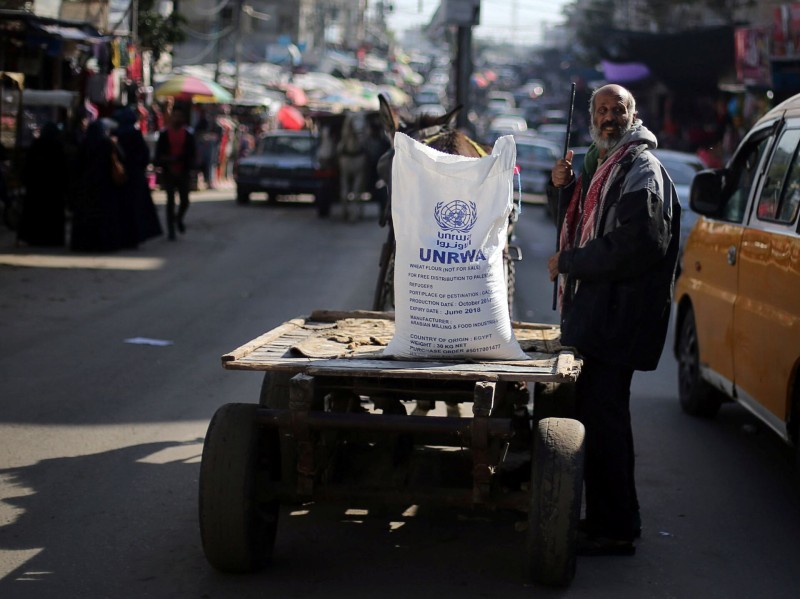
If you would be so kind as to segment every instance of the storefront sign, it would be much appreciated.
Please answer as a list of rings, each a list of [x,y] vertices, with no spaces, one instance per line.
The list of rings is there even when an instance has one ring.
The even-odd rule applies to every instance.
[[[737,28],[735,32],[736,72],[738,81],[747,85],[770,85],[769,44],[769,32],[767,28]]]

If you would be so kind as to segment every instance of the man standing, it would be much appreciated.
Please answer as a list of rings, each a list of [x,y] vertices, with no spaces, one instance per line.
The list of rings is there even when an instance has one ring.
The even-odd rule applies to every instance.
[[[577,181],[571,167],[572,151],[554,165],[547,193],[552,208],[560,195],[566,201],[554,211],[560,223],[560,251],[547,260],[551,280],[559,280],[562,345],[575,347],[585,361],[576,385],[577,416],[586,428],[585,490],[586,494],[586,520],[581,520],[578,553],[585,555],[634,555],[634,539],[640,535],[641,526],[634,474],[634,450],[629,407],[631,381],[635,370],[655,370],[662,351],[668,326],[680,235],[680,207],[674,187],[662,164],[649,151],[657,146],[656,138],[637,117],[634,96],[619,85],[606,85],[593,92],[589,103],[592,142]]]
[[[175,240],[175,227],[181,233],[185,233],[184,218],[189,206],[190,175],[196,160],[196,149],[194,133],[186,125],[186,120],[183,111],[179,109],[172,109],[169,126],[161,130],[156,146],[155,158],[154,163],[162,168],[162,184],[166,192],[167,201],[166,212],[168,235],[169,240]],[[177,190],[179,198],[179,205],[176,218],[175,207],[175,194]]]

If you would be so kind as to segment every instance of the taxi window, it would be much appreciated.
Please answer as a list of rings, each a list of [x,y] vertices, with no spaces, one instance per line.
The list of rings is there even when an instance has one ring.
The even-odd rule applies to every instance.
[[[770,164],[756,209],[756,215],[759,220],[788,223],[793,222],[800,202],[800,162],[797,155],[798,144],[800,140],[800,130],[794,129],[785,132],[779,140]]]
[[[752,143],[743,148],[737,153],[730,171],[732,179],[728,184],[727,190],[729,195],[726,203],[722,210],[721,218],[727,221],[739,223],[743,222],[745,211],[752,186],[756,178],[761,159],[768,144],[770,130],[765,130],[765,135],[754,139]]]

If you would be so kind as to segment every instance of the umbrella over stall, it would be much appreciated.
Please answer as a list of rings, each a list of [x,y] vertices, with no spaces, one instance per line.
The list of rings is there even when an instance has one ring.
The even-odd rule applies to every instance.
[[[305,128],[305,119],[302,113],[296,108],[290,105],[283,105],[278,111],[276,117],[281,127],[287,129],[299,130]]]
[[[291,101],[294,106],[306,106],[308,101],[305,91],[299,86],[292,84],[287,84],[285,87],[285,94],[287,99]]]
[[[156,98],[172,97],[179,101],[186,101],[210,103],[229,103],[233,101],[233,95],[221,86],[213,81],[190,75],[175,75],[158,86],[154,93]]]

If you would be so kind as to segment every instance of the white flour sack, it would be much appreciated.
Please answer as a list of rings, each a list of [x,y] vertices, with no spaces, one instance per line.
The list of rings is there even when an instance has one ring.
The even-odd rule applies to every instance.
[[[395,282],[395,334],[384,353],[390,355],[409,358],[431,357],[518,360],[528,359],[516,340],[511,327],[502,254],[506,243],[508,219],[513,203],[513,174],[516,158],[514,138],[506,135],[496,141],[491,155],[480,158],[463,157],[440,152],[397,132],[392,170],[392,216],[396,235]]]

